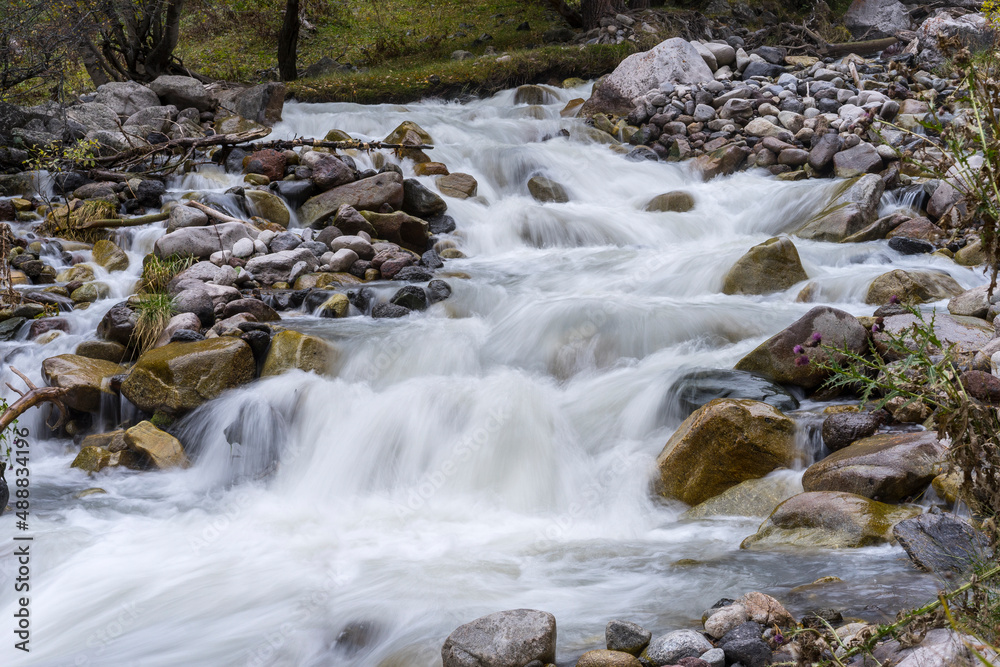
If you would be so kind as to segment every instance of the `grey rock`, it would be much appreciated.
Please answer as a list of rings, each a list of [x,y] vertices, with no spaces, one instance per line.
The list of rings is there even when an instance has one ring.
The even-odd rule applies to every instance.
[[[936,249],[933,244],[927,241],[920,239],[915,239],[902,236],[898,236],[890,239],[888,244],[889,248],[905,255],[927,254],[932,252]]]
[[[745,667],[764,667],[771,663],[772,653],[766,642],[759,639],[743,639],[726,643],[722,645],[727,662],[741,664]]]
[[[442,648],[443,667],[522,667],[533,661],[544,663],[555,663],[556,635],[556,621],[552,614],[534,610],[519,609],[498,612],[482,617],[459,627],[449,635]]]
[[[149,128],[153,131],[158,132],[163,132],[168,126],[173,116],[177,114],[177,108],[171,105],[167,106],[159,106],[155,105],[145,108],[141,108],[127,118],[123,125],[127,128],[137,126]],[[155,94],[144,88],[144,89],[155,97]]]
[[[168,75],[162,75],[149,84],[149,89],[155,93],[165,104],[171,104],[180,109],[194,108],[200,111],[210,111],[213,107],[213,100],[201,82],[191,77]]]
[[[856,146],[839,152],[833,158],[835,175],[839,178],[849,178],[880,170],[883,165],[882,159],[875,147],[871,143],[863,142]]]
[[[118,115],[111,107],[95,102],[91,102],[71,107],[66,112],[66,118],[82,125],[88,132],[98,130],[119,131],[119,120]]]
[[[851,32],[853,38],[857,40],[864,39],[870,40],[894,36],[899,31],[909,30],[911,26],[907,8],[898,0],[862,0],[851,4],[843,19],[845,25]]]
[[[301,237],[291,232],[284,231],[277,234],[270,242],[268,246],[272,252],[278,252],[295,249],[303,243]]]
[[[608,650],[621,651],[638,656],[649,643],[652,637],[651,633],[635,623],[627,621],[613,620],[606,625],[606,646]]]
[[[964,520],[954,514],[942,513],[938,514],[924,514],[914,518],[901,521],[893,527],[893,534],[913,562],[921,569],[941,574],[949,572],[965,573],[978,564],[992,560],[988,539]]]
[[[800,403],[783,387],[764,378],[749,372],[721,369],[690,370],[675,381],[661,406],[660,410],[669,421],[685,418],[701,406],[716,398],[728,398],[749,399],[765,402],[784,412],[797,409]]]
[[[830,451],[838,451],[858,440],[874,435],[878,429],[885,421],[886,415],[882,412],[845,412],[831,414],[824,420],[821,432],[824,444]]]
[[[120,117],[127,118],[142,110],[159,107],[159,100],[157,94],[145,86],[131,81],[124,82],[112,82],[101,85],[97,90],[97,94],[94,101],[110,108]]]
[[[752,640],[756,641],[760,640],[764,630],[760,623],[753,621],[746,621],[733,628],[722,636],[719,640],[720,647],[728,643],[733,642]]]
[[[429,299],[432,304],[447,299],[452,293],[452,288],[448,283],[442,280],[436,279],[428,282],[426,287]]]
[[[404,179],[404,198],[402,206],[402,211],[424,219],[442,214],[447,210],[447,204],[442,198],[425,187],[417,179]]]
[[[390,300],[390,303],[404,307],[410,310],[425,310],[428,306],[428,301],[427,296],[422,287],[411,285],[407,285],[396,292]]]
[[[296,265],[301,262],[307,271],[313,271],[318,267],[319,261],[309,250],[296,248],[272,253],[267,255],[251,258],[246,265],[246,270],[253,274],[258,281],[265,285],[269,285],[279,282],[290,282],[294,280],[293,273],[302,271],[302,267],[296,269]]]
[[[231,222],[205,227],[189,227],[176,230],[161,237],[154,245],[154,253],[161,258],[167,258],[172,255],[185,256],[191,255],[201,259],[208,259],[215,251],[230,250],[235,242],[242,238],[256,239],[260,232],[256,228],[241,222]]]
[[[416,266],[406,266],[399,270],[392,278],[393,281],[426,282],[431,280],[433,276],[431,272],[422,267]]]
[[[642,657],[653,667],[661,667],[665,665],[674,665],[681,659],[687,657],[698,657],[705,652],[713,648],[712,644],[700,633],[687,629],[682,629],[654,639],[650,643],[642,653]]]

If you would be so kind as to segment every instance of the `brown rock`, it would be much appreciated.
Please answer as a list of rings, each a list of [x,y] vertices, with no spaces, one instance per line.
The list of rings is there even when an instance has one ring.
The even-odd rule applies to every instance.
[[[980,371],[972,370],[961,373],[960,380],[963,386],[972,397],[984,402],[992,404],[996,404],[1000,403],[1000,379],[990,373]]]
[[[656,491],[663,496],[675,498],[692,505],[700,503],[743,481],[762,477],[777,468],[792,465],[796,456],[794,423],[775,408],[763,402],[741,399],[715,399],[698,409],[686,419],[666,444],[656,461],[660,472]]]
[[[448,175],[439,177],[436,182],[441,194],[451,197],[461,199],[465,199],[475,197],[478,191],[478,184],[475,178],[468,174],[456,172]]]
[[[379,211],[386,205],[397,211],[402,205],[404,195],[402,175],[392,171],[388,171],[331,189],[307,200],[300,208],[301,223],[305,226],[311,226],[324,221],[336,214],[342,205],[346,204],[358,210]]]
[[[117,363],[70,354],[64,354],[46,359],[42,364],[42,376],[49,386],[67,389],[64,400],[67,406],[85,412],[98,412],[102,395],[113,396],[113,392],[107,386],[107,379],[122,372],[126,369]]]
[[[124,432],[125,443],[134,451],[144,454],[157,469],[166,469],[176,467],[187,467],[189,463],[180,441],[171,435],[159,429],[148,421],[143,421]]]
[[[260,174],[267,176],[271,182],[283,180],[287,159],[283,152],[272,149],[263,149],[253,153],[247,158],[246,165],[246,172]]]
[[[831,414],[824,420],[822,428],[822,436],[825,446],[832,451],[838,451],[858,440],[874,435],[878,429],[884,422],[887,416],[884,411],[876,412],[844,412]]]
[[[641,663],[637,657],[625,652],[602,649],[589,651],[582,656],[576,664],[576,667],[641,667]]]
[[[924,240],[932,242],[943,238],[945,235],[941,228],[931,222],[927,218],[919,217],[902,223],[886,235],[886,238],[904,237]]]

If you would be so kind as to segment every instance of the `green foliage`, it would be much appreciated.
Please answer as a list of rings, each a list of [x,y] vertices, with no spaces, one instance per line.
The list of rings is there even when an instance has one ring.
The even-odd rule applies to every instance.
[[[54,142],[44,147],[39,147],[32,149],[32,154],[27,164],[28,169],[34,171],[47,171],[51,174],[58,173],[80,167],[93,168],[96,164],[96,159],[100,144],[93,140],[81,140],[67,147],[60,142]]]
[[[182,257],[174,256],[164,259],[159,258],[154,254],[148,254],[144,260],[143,267],[136,290],[141,293],[161,293],[165,292],[168,284],[177,274],[191,266],[194,262],[194,257],[190,256]]]
[[[995,407],[983,403],[970,396],[960,377],[960,368],[970,360],[961,356],[954,345],[947,345],[935,333],[933,313],[929,322],[915,307],[907,306],[906,310],[917,319],[910,327],[899,332],[881,331],[880,322],[875,325],[878,336],[870,342],[869,354],[863,355],[848,350],[823,346],[829,353],[829,360],[818,364],[832,374],[825,386],[858,393],[862,406],[874,400],[878,409],[891,404],[896,409],[915,404],[925,405],[932,415],[927,426],[936,425],[940,437],[950,440],[949,458],[954,467],[963,473],[962,499],[978,514],[987,519],[984,527],[996,536],[995,518],[1000,512],[1000,420]]]
[[[140,293],[135,309],[136,315],[135,335],[141,352],[151,348],[174,313],[172,296],[162,292]]]

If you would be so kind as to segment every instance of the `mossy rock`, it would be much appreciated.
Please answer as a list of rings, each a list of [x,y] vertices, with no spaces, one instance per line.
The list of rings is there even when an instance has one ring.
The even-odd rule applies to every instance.
[[[976,240],[957,251],[954,256],[954,260],[959,264],[963,266],[978,266],[986,263],[987,257],[980,241]]]
[[[93,251],[94,261],[105,269],[110,272],[126,270],[129,266],[129,259],[126,253],[114,243],[107,240],[101,239],[94,244]]]
[[[715,399],[701,407],[688,417],[669,440],[656,460],[659,474],[655,490],[661,495],[695,505],[703,502],[746,480],[763,477],[779,467],[790,467],[797,458],[794,422],[772,406],[759,401],[740,399]]]
[[[71,354],[64,354],[46,359],[42,364],[42,376],[49,386],[62,388],[67,390],[64,400],[68,407],[85,412],[97,412],[100,408],[102,396],[113,397],[113,393],[107,386],[107,379],[125,371],[125,367],[113,362]]]
[[[297,278],[294,285],[294,290],[300,290],[314,288],[318,288],[322,289],[332,286],[339,286],[358,285],[363,283],[363,280],[349,273],[343,272],[320,272],[316,273],[306,274]]]
[[[72,292],[71,298],[75,303],[92,302],[107,298],[110,294],[110,288],[106,283],[98,281],[92,281],[84,284]]]
[[[246,190],[245,195],[252,205],[255,214],[270,222],[274,223],[286,229],[290,221],[290,212],[282,199],[276,195],[270,192],[262,190]]]
[[[93,268],[87,264],[78,264],[58,273],[56,277],[57,282],[65,283],[77,281],[84,282],[88,282],[93,280],[95,276]]]
[[[179,440],[168,433],[161,430],[148,421],[143,421],[124,432],[124,440],[130,449],[146,457],[157,469],[166,469],[178,467],[188,467],[189,461]]]
[[[97,446],[84,446],[80,451],[71,464],[71,467],[76,468],[92,473],[98,472],[104,468],[111,466],[111,452],[104,448]]]
[[[790,498],[777,507],[755,534],[745,539],[740,547],[746,549],[768,549],[785,547],[840,548],[854,548],[893,543],[892,527],[898,522],[922,514],[922,509],[915,506],[900,506],[887,504],[849,493],[824,491],[803,493]]]
[[[219,117],[215,119],[214,128],[216,134],[221,134],[242,133],[257,130],[267,130],[265,126],[238,115],[233,114]]]
[[[795,475],[787,471],[780,471],[766,477],[744,481],[709,499],[693,507],[683,514],[682,518],[692,520],[723,516],[766,518],[781,503],[789,498],[803,492],[802,485]]]
[[[338,129],[332,129],[324,136],[324,141],[333,142],[344,142],[355,141],[348,133]]]
[[[334,294],[320,306],[320,313],[321,317],[340,318],[346,317],[349,311],[350,303],[347,294],[339,293]]]
[[[870,285],[864,302],[873,305],[887,305],[895,296],[901,303],[916,304],[932,302],[958,295],[964,291],[959,283],[946,274],[929,271],[915,271],[897,269],[878,276]]]
[[[407,140],[407,135],[410,133],[419,139],[419,144],[423,144],[432,145],[434,141],[431,135],[414,122],[408,120],[403,122],[392,131],[383,141],[385,143],[395,144],[404,143],[415,143]]]
[[[808,279],[794,244],[787,238],[772,238],[762,243],[754,246],[730,268],[724,279],[723,293],[730,295],[741,294],[761,295],[788,289],[798,283]]]
[[[645,211],[658,212],[686,212],[691,210],[695,205],[695,200],[689,193],[682,191],[672,191],[664,194],[658,195],[649,201],[644,208]]]
[[[323,339],[291,330],[287,330],[279,333],[272,338],[271,344],[261,372],[261,377],[265,377],[279,375],[293,369],[298,369],[323,375],[327,374],[339,357],[337,349]]]
[[[528,180],[527,187],[529,192],[534,199],[543,203],[567,203],[570,199],[564,187],[559,183],[543,176],[535,176]]]
[[[150,413],[161,411],[172,416],[178,416],[199,406],[204,402],[215,398],[224,391],[244,384],[253,379],[256,366],[249,345],[240,339],[232,337],[220,337],[193,342],[173,343],[148,351],[141,356],[122,385],[121,393],[140,409]]]

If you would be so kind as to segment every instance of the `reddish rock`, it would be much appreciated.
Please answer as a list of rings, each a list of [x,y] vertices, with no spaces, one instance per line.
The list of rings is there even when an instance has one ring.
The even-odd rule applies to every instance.
[[[56,317],[50,317],[32,321],[29,331],[29,339],[33,339],[41,335],[50,331],[57,330],[69,333],[70,328],[68,321],[62,318]]]
[[[927,218],[919,217],[903,223],[887,234],[886,238],[903,237],[931,241],[935,241],[944,237],[944,233],[941,228],[931,222]]]
[[[1000,379],[987,372],[971,370],[961,374],[960,381],[970,395],[979,400],[992,404],[996,404],[1000,403]]]
[[[246,167],[247,173],[253,173],[265,175],[272,181],[278,181],[283,180],[287,159],[283,152],[271,149],[265,149],[252,153],[249,157]]]

